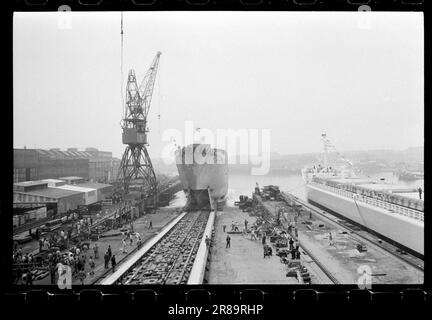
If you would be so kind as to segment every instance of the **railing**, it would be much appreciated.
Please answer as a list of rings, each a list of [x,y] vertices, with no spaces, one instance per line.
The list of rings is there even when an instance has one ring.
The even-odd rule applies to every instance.
[[[315,182],[310,182],[310,184],[318,187],[324,189],[326,189],[342,196],[354,199],[355,201],[359,201],[368,204],[399,214],[412,218],[417,220],[424,221],[424,213],[420,211],[413,210],[408,208],[383,201],[351,192]]]

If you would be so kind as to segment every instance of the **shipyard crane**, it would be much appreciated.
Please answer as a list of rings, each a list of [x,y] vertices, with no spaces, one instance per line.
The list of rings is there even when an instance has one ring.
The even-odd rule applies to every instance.
[[[127,194],[132,189],[142,192],[146,196],[150,196],[155,194],[157,187],[156,176],[147,149],[148,143],[147,136],[149,131],[147,125],[147,118],[150,107],[161,52],[158,51],[151,65],[139,86],[136,77],[135,72],[132,68],[128,74],[128,79],[126,89],[126,98],[124,116],[122,120],[122,140],[126,147],[121,162],[117,180],[122,184],[123,191]]]

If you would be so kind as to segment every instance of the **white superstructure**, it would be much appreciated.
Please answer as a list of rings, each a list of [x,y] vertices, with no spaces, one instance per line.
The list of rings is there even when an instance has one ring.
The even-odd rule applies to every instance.
[[[302,174],[306,184],[306,192],[308,201],[312,202],[324,207],[393,241],[422,255],[424,254],[424,200],[412,198],[417,190],[412,188],[359,177],[353,172],[352,165],[348,160],[342,159],[347,165],[335,166],[329,165],[327,156],[331,148],[334,148],[330,143],[324,133],[322,137],[324,144],[324,163],[302,169]]]

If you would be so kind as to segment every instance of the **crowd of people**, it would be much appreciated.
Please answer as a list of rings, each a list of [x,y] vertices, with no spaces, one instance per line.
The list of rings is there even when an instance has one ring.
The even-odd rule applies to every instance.
[[[289,223],[288,228],[288,232],[283,231],[278,233],[274,226],[272,231],[270,232],[271,227],[267,224],[263,220],[259,219],[255,222],[248,228],[249,223],[246,218],[244,222],[244,227],[242,230],[244,235],[250,234],[250,239],[256,241],[261,241],[263,246],[264,254],[264,258],[272,254],[272,249],[267,243],[267,234],[276,234],[280,236],[280,238],[284,239],[288,247],[288,250],[290,254],[292,259],[300,259],[300,248],[298,240],[296,240],[298,237],[298,231],[295,223],[293,222]],[[239,230],[239,225],[236,221],[232,221],[231,226],[231,231],[235,232]],[[227,234],[226,239],[226,248],[231,248],[231,238],[229,234]],[[226,232],[226,225],[223,225],[223,232]]]
[[[32,253],[23,253],[21,248],[15,248],[13,254],[13,263],[15,266],[14,270],[15,274],[15,283],[18,283],[19,280],[23,284],[29,284],[29,285],[33,283],[33,279],[32,270],[34,269],[34,265],[38,263]]]
[[[74,212],[72,223],[62,227],[59,231],[51,232],[41,237],[41,229],[37,228],[35,234],[31,234],[31,230],[28,232],[38,241],[39,251],[35,255],[28,253],[24,254],[17,242],[14,242],[13,258],[15,277],[15,283],[32,284],[34,279],[33,273],[37,273],[37,270],[47,270],[50,276],[51,284],[55,284],[57,275],[61,271],[70,267],[73,279],[79,279],[83,284],[86,277],[95,275],[96,260],[99,259],[99,248],[96,242],[91,249],[88,244],[73,246],[70,240],[76,235],[86,235],[90,236],[92,225],[101,219],[101,212],[98,212],[95,217],[81,218]],[[139,233],[127,234],[127,242],[132,246],[134,238],[137,245],[141,246],[141,237]],[[115,257],[111,251],[111,247],[108,248],[109,260],[114,270],[116,264]],[[88,258],[87,251],[92,249],[92,253]],[[151,223],[149,228],[152,228]]]

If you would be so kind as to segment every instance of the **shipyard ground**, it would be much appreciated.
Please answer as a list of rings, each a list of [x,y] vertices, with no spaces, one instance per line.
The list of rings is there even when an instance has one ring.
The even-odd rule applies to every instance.
[[[31,254],[36,255],[39,251],[39,242],[34,239],[21,245],[20,246],[23,254]],[[102,206],[101,215],[100,220],[101,220],[108,216],[110,216],[118,209],[120,208],[125,204],[121,203],[116,203],[118,204],[113,204],[109,206]],[[14,240],[18,239],[23,238],[28,235],[28,231],[23,231],[14,235]],[[75,221],[65,222],[57,232],[62,229],[65,230],[71,226]],[[94,217],[94,223],[98,223],[96,222],[100,221],[95,218]],[[47,235],[42,235],[41,238],[47,237]],[[75,230],[72,234],[73,236],[76,235]],[[32,232],[35,232],[34,228]]]
[[[230,234],[231,240],[231,244],[230,248],[226,248],[226,237],[228,233],[223,231],[223,225],[226,225],[226,231],[230,231],[232,221],[237,222],[240,227],[243,227],[246,218],[251,226],[257,219],[235,207],[225,207],[223,212],[218,212],[216,216],[214,227],[214,237],[212,244],[208,267],[209,269],[207,279],[209,284],[299,284],[296,278],[286,277],[286,267],[280,262],[280,258],[274,254],[271,257],[263,258],[263,246],[260,240],[251,240],[250,235],[236,234]]]
[[[364,270],[368,270],[372,276],[372,283],[379,284],[422,284],[424,280],[424,272],[404,262],[396,256],[381,248],[370,243],[366,243],[367,251],[363,252],[359,252],[356,248],[357,244],[365,243],[365,241],[341,226],[331,220],[313,213],[311,217],[310,211],[305,211],[297,217],[298,235],[301,248],[307,249],[320,264],[332,274],[335,279],[341,284],[356,284],[357,280]],[[276,206],[286,206],[286,203],[281,201],[260,201],[260,203],[272,213],[276,212]],[[330,232],[332,235],[332,243],[330,243]],[[294,213],[291,213],[291,218],[294,219]],[[330,217],[333,217],[328,213],[324,213]]]
[[[397,255],[387,251],[372,242],[366,242],[353,232],[339,223],[333,216],[327,213],[322,216],[308,209],[318,210],[315,207],[299,200],[298,204],[303,206],[299,215],[293,210],[289,210],[288,202],[275,200],[263,201],[258,197],[258,208],[262,208],[274,218],[277,206],[284,206],[289,211],[289,219],[293,220],[296,215],[301,256],[299,261],[309,271],[311,284],[356,284],[365,269],[371,276],[372,284],[422,284],[424,279],[424,271],[400,259]],[[216,213],[211,244],[204,255],[198,254],[196,260],[198,264],[204,264],[207,268],[204,278],[204,282],[210,284],[297,284],[302,283],[301,278],[295,276],[287,277],[288,268],[276,254],[276,250],[273,245],[273,256],[263,258],[263,245],[261,240],[252,240],[250,234],[236,233],[231,233],[231,226],[234,221],[242,231],[246,218],[249,227],[257,220],[257,212],[252,213],[244,212],[237,207],[226,205],[223,211]],[[157,215],[144,216],[135,222],[134,229],[141,233],[146,240],[150,239],[167,228],[167,224],[182,211],[179,207],[178,210],[168,209],[165,213],[162,209]],[[116,246],[111,245],[119,260],[118,268],[129,256],[121,254],[121,236],[116,239],[110,239],[110,243],[114,242]],[[112,273],[103,269],[103,262],[100,257],[96,272],[95,278],[103,275],[108,276]],[[147,230],[149,216],[153,219],[154,230]],[[361,253],[357,248],[357,244],[366,244],[367,250]],[[231,238],[231,246],[226,249],[226,238],[228,233]],[[100,244],[101,254],[106,249],[103,240]],[[333,241],[328,238],[331,232]],[[271,245],[268,237],[266,243]],[[286,220],[283,224],[287,225]]]
[[[98,241],[91,241],[90,243],[91,249],[85,253],[86,257],[85,271],[87,276],[84,281],[84,284],[92,284],[112,272],[111,263],[109,265],[109,269],[104,269],[104,255],[110,245],[113,253],[116,257],[117,265],[119,265],[129,257],[132,252],[136,249],[137,245],[135,239],[134,240],[132,246],[127,245],[127,252],[123,253],[122,250],[122,241],[123,237],[119,229],[114,229],[105,233],[105,235],[114,235],[100,238]],[[145,215],[139,218],[133,222],[133,227],[135,231],[140,233],[143,244],[158,233],[172,220],[181,212],[176,208],[159,208],[157,213]],[[90,269],[88,262],[90,256],[94,257],[94,253],[92,249],[95,243],[97,243],[99,248],[99,258],[94,260],[95,262],[94,276],[89,275]],[[36,285],[49,285],[51,280],[50,275],[40,280],[32,282]],[[72,285],[77,285],[82,284],[80,280],[74,277]],[[149,229],[149,225],[151,219],[153,228]]]

